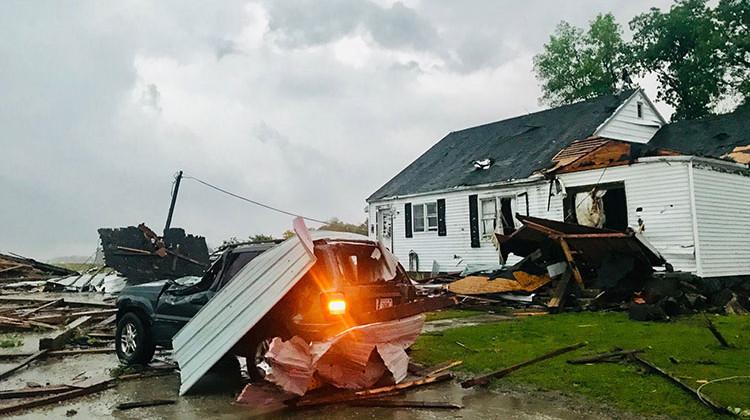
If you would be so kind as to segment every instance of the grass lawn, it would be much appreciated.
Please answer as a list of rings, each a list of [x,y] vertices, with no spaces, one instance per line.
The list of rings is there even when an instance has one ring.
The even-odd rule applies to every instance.
[[[427,313],[426,318],[426,322],[446,319],[459,318],[464,318],[484,314],[487,312],[481,311],[468,310],[454,309],[445,309],[439,311],[431,312]]]
[[[659,414],[679,418],[720,418],[713,411],[667,380],[627,363],[580,365],[567,364],[566,360],[592,354],[610,351],[616,347],[627,349],[646,349],[643,357],[695,388],[699,386],[698,380],[709,380],[738,375],[750,375],[750,317],[710,315],[713,322],[733,347],[725,350],[705,326],[702,315],[681,317],[670,323],[631,322],[625,313],[606,313],[584,312],[526,318],[522,320],[446,330],[441,335],[422,335],[413,346],[411,356],[417,362],[427,366],[451,360],[464,360],[457,370],[473,374],[488,373],[577,342],[588,342],[587,347],[519,370],[498,381],[527,384],[569,393],[580,393],[631,412],[646,414]],[[750,409],[750,378],[707,385],[702,392],[720,406]],[[479,352],[473,353],[456,345],[456,340]],[[670,356],[677,360],[678,364],[669,361]]]

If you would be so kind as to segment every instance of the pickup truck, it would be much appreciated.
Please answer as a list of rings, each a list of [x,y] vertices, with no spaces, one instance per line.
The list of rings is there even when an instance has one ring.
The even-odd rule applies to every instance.
[[[373,314],[397,313],[383,309],[395,309],[416,299],[416,290],[401,265],[389,266],[377,242],[362,236],[361,240],[342,240],[323,238],[314,241],[314,251],[317,261],[295,286],[266,314],[234,348],[232,354],[247,357],[249,375],[255,379],[264,377],[264,357],[273,336],[287,339],[297,335],[309,341],[324,339],[353,326],[378,320]],[[121,361],[136,364],[146,364],[152,359],[156,346],[170,348],[172,338],[200,309],[248,263],[276,244],[254,244],[226,250],[199,281],[196,277],[154,282],[125,288],[117,299],[116,352]]]

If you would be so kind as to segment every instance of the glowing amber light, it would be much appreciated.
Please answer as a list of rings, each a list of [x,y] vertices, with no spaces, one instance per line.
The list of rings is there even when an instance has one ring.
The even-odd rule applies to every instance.
[[[334,300],[329,300],[328,305],[329,313],[332,315],[341,315],[345,313],[346,309],[346,302],[343,300],[338,299]]]

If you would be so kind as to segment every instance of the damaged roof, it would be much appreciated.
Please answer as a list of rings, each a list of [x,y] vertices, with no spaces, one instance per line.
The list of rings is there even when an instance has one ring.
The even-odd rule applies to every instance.
[[[680,121],[663,126],[648,143],[649,146],[665,149],[688,155],[719,158],[724,157],[735,158],[729,155],[737,148],[750,145],[750,131],[747,127],[750,120],[750,105],[739,108],[734,112],[722,115],[714,115],[692,120]],[[733,159],[739,163],[748,163],[737,160]]]
[[[624,102],[637,91],[629,90],[615,95],[606,95],[573,104],[521,116],[450,133],[369,197],[368,201],[382,198],[427,192],[462,186],[470,186],[528,177],[538,170],[543,169],[551,164],[551,159],[562,149],[570,145],[573,141],[591,136],[614,112]],[[473,162],[491,160],[490,166],[485,169],[475,166]]]

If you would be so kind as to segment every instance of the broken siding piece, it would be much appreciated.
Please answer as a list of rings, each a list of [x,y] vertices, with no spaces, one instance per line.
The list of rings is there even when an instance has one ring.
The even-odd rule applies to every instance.
[[[310,235],[303,223],[295,223],[295,236],[290,238],[252,260],[191,319],[177,334],[173,339],[173,355],[180,367],[181,384],[180,395],[184,394],[262,318],[304,275],[314,264],[316,260],[309,246],[312,242]]]

